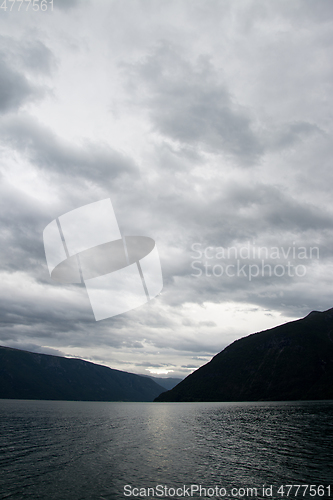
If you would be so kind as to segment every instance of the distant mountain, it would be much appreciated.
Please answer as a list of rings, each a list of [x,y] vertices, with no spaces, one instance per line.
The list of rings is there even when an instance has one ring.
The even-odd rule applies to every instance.
[[[333,309],[323,312],[314,311],[304,318],[271,329],[250,335],[234,342],[214,357],[211,361],[194,372],[171,390],[163,393],[156,398],[157,402],[170,401],[270,401],[293,400],[318,400],[333,399]]]
[[[165,389],[170,390],[182,381],[182,379],[178,378],[167,377],[167,378],[158,377],[154,377],[148,376],[150,378]]]
[[[166,389],[149,378],[113,369],[82,360],[35,353],[0,346],[0,399],[19,399],[103,401],[151,401]]]

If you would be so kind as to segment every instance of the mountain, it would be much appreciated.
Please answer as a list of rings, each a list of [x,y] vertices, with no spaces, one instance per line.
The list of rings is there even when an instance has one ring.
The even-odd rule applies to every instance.
[[[182,379],[178,378],[167,377],[167,378],[160,377],[156,377],[148,376],[149,377],[159,385],[165,389],[170,390],[182,381]],[[143,376],[147,376],[148,375],[141,375]]]
[[[168,401],[172,402],[201,401],[271,401],[294,400],[318,400],[333,399],[333,309],[323,312],[314,311],[304,318],[271,329],[250,335],[234,342],[218,354],[208,363],[191,374],[173,389],[158,396],[155,401],[159,402]]]
[[[30,399],[100,401],[151,401],[166,389],[149,378],[113,369],[82,360],[35,353],[0,346],[0,399]]]

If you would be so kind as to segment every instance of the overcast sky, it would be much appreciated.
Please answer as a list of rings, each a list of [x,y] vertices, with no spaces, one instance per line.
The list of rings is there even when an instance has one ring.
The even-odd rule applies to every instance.
[[[304,316],[313,310],[326,310],[333,306],[332,106],[333,56],[333,2],[329,0],[104,0],[54,0],[54,10],[40,12],[15,3],[11,11],[0,10],[0,98],[1,212],[0,345],[40,352],[76,356],[126,371],[184,377],[237,338]],[[148,304],[130,312],[96,323],[84,285],[66,285],[53,282],[48,273],[43,244],[43,230],[48,223],[72,209],[110,197],[123,235],[145,235],[155,239],[161,261],[164,285],[162,294]]]

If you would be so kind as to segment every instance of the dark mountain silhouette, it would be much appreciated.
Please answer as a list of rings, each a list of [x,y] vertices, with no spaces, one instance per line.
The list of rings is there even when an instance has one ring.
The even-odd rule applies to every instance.
[[[271,329],[250,335],[234,342],[214,357],[211,361],[194,372],[171,390],[163,393],[156,398],[157,402],[168,401],[270,401],[293,400],[318,400],[333,399],[333,309],[323,312],[314,311],[304,318]]]
[[[165,389],[150,378],[109,368],[79,359],[73,359],[43,354],[39,354],[0,346],[0,399],[19,399],[103,401],[151,401]]]

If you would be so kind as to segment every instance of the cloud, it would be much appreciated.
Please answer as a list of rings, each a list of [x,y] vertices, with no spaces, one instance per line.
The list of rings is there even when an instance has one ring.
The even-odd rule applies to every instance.
[[[52,69],[55,65],[55,59],[53,53],[44,43],[39,40],[27,38],[23,43],[13,37],[5,36],[0,36],[0,113],[7,113],[11,111],[17,111],[24,105],[30,102],[34,102],[45,96],[47,89],[45,85],[41,85],[35,81],[38,74],[50,75]]]
[[[18,48],[18,56],[20,63],[32,73],[36,75],[36,74],[41,74],[50,75],[52,71],[56,65],[56,60],[52,51],[43,43],[39,40],[27,40],[23,48],[21,44]],[[11,41],[11,47],[14,42]]]
[[[95,143],[89,140],[82,140],[82,144],[76,145],[61,138],[50,129],[27,115],[18,117],[12,115],[0,121],[0,128],[2,135],[1,141],[8,146],[25,155],[33,165],[43,171],[64,177],[87,179],[103,184],[126,173],[135,176],[137,168],[132,160],[117,152],[105,143]]]
[[[283,124],[278,127],[273,127],[266,132],[266,137],[267,149],[280,151],[294,146],[305,141],[315,134],[324,134],[323,130],[315,124],[303,121],[299,121],[295,122],[288,122]]]
[[[134,182],[138,174],[137,167],[132,159],[114,150],[106,144],[83,140],[81,144],[74,144],[61,138],[51,130],[27,115],[8,114],[0,120],[0,136],[2,172],[0,187],[0,217],[2,244],[0,248],[1,268],[8,272],[25,271],[33,274],[35,279],[44,282],[48,279],[42,236],[44,227],[56,217],[74,208],[110,196],[110,189],[116,190],[118,185]]]
[[[121,63],[122,71],[126,75],[128,88],[133,95],[133,101],[146,107],[154,130],[177,146],[180,154],[184,157],[190,154],[190,160],[199,161],[201,153],[206,152],[231,158],[239,166],[257,165],[266,153],[273,150],[283,150],[291,147],[317,133],[324,133],[315,123],[302,120],[275,123],[271,120],[261,122],[251,109],[242,104],[241,97],[236,95],[229,89],[224,76],[223,68],[217,68],[208,55],[201,55],[194,61],[188,60],[180,48],[169,42],[164,41],[159,43],[147,56],[131,64]]]
[[[0,41],[2,49],[1,53],[3,58],[12,68],[19,72],[27,72],[32,79],[41,74],[44,75],[50,75],[56,66],[56,59],[53,53],[47,45],[42,41],[31,36],[27,36],[23,45],[19,39],[9,36],[0,36]]]
[[[54,9],[59,8],[59,9],[67,11],[72,9],[78,7],[80,3],[79,0],[57,0],[55,4],[54,5]],[[85,0],[86,3],[89,0]]]
[[[152,369],[155,365],[184,374],[203,363],[233,339],[307,313],[312,309],[328,309],[331,305],[331,287],[333,263],[331,186],[332,182],[331,100],[332,70],[329,53],[333,42],[329,2],[284,1],[275,4],[261,0],[244,2],[194,0],[191,4],[172,0],[167,2],[134,2],[130,11],[123,2],[90,2],[58,1],[53,16],[20,16],[14,12],[2,22],[0,73],[4,83],[0,97],[0,149],[1,161],[0,214],[1,236],[0,338],[3,344],[56,350],[131,371],[140,366]],[[159,298],[138,309],[96,325],[85,289],[79,285],[62,285],[51,281],[46,266],[42,238],[43,228],[54,218],[80,206],[110,196],[123,234],[142,234],[155,238],[162,263],[165,289]],[[320,257],[291,263],[306,265],[306,276],[239,276],[193,276],[193,242],[205,247],[243,247],[248,243],[262,247],[319,246]],[[210,265],[237,265],[237,259],[215,259],[206,259]],[[286,265],[283,257],[266,259],[267,266]],[[244,264],[260,264],[260,258]]]
[[[235,157],[244,164],[253,163],[263,151],[263,147],[252,128],[250,112],[244,108],[234,98],[216,70],[208,57],[201,56],[193,63],[188,62],[172,44],[163,42],[145,59],[131,65],[123,65],[124,70],[129,73],[131,82],[136,81],[135,88],[132,82],[130,87],[139,98],[143,99],[147,107],[153,124],[156,130],[171,140],[216,153],[224,153]]]
[[[35,96],[35,89],[22,74],[12,69],[4,59],[0,53],[0,112],[5,113],[12,110],[17,110],[24,104]]]

